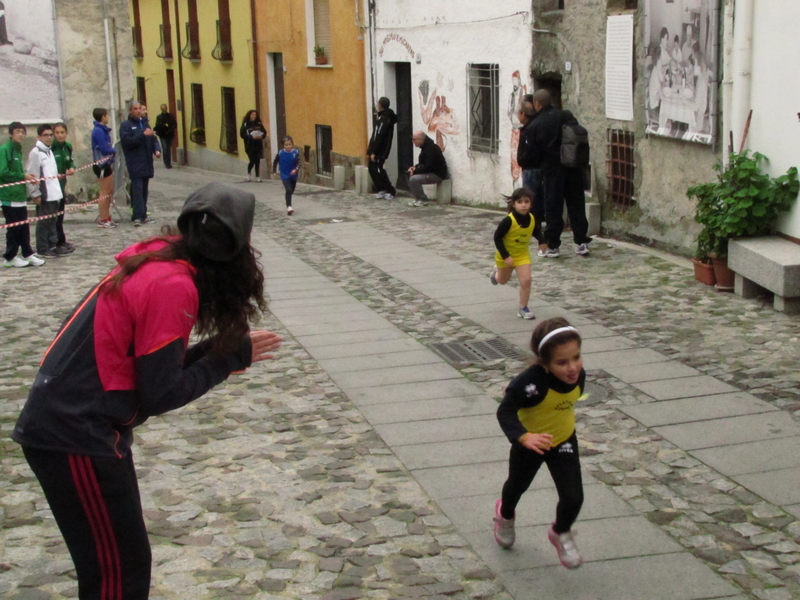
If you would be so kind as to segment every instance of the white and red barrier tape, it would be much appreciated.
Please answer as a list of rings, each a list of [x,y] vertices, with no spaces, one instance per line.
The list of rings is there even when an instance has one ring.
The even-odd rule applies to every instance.
[[[0,188],[10,187],[12,186],[30,183],[32,184],[51,179],[65,178],[68,176],[64,174],[58,174],[58,175],[39,178],[32,180],[25,180],[4,184],[0,184]],[[107,163],[114,156],[110,156],[75,169],[75,172],[86,169],[99,164]]]
[[[96,203],[103,198],[112,197],[109,195],[107,196],[99,197],[93,200],[81,204],[65,207],[65,210],[36,217],[32,217],[25,220],[12,223],[0,224],[0,230],[32,223],[39,221],[56,217],[71,211],[77,210]]]

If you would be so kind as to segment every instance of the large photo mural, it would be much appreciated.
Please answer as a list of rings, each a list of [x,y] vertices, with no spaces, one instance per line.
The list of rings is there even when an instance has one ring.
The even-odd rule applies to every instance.
[[[56,35],[52,0],[0,0],[0,123],[19,121],[29,124],[61,121],[63,117],[56,45]]]
[[[646,0],[645,41],[647,52],[645,67],[647,86],[645,101],[647,116],[647,133],[706,144],[713,143],[716,132],[716,87],[718,63],[716,53],[717,20],[716,0]]]

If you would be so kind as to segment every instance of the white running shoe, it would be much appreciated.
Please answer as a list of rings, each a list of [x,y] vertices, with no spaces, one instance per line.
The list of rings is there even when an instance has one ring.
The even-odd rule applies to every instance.
[[[544,256],[546,258],[559,258],[560,254],[558,248],[549,248],[545,251]]]
[[[584,243],[583,244],[577,245],[575,251],[576,255],[582,255],[584,256],[589,254],[590,252],[589,247],[588,249],[588,244]]]
[[[502,499],[498,499],[496,503],[494,522],[494,536],[498,545],[505,549],[511,548],[515,541],[515,518],[509,519],[504,519],[501,513]]]
[[[548,539],[556,548],[560,562],[565,567],[569,569],[576,569],[582,565],[583,560],[576,546],[572,532],[566,532],[558,535],[551,527],[548,531]]]
[[[33,254],[28,257],[24,259],[30,266],[40,266],[44,265],[46,261]]]
[[[288,206],[287,209],[287,215],[291,216],[294,212],[294,210],[292,206]]]
[[[392,200],[396,197],[395,196],[389,193],[385,193],[383,197],[386,200]]]
[[[377,199],[384,199],[386,194],[385,193],[384,191],[379,191],[373,196]]]
[[[3,266],[6,268],[23,268],[29,266],[29,260],[20,257],[16,255],[13,259],[9,260],[4,260]]]
[[[489,276],[490,282],[494,285],[498,285],[498,281],[497,281],[496,277],[498,270],[496,266],[494,266],[491,271]]]
[[[530,311],[528,307],[526,306],[527,307],[523,307],[518,310],[518,316],[523,319],[528,320],[536,319],[535,318],[534,314]]]

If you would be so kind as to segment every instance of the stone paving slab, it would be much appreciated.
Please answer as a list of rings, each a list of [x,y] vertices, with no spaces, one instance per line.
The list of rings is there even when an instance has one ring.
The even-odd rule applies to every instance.
[[[353,371],[363,371],[367,369],[379,369],[391,367],[417,365],[424,365],[436,363],[444,363],[444,360],[434,353],[426,349],[420,349],[402,352],[392,352],[388,353],[382,352],[366,355],[362,354],[357,356],[325,359],[319,358],[319,365],[328,373],[335,373]]]
[[[693,398],[658,402],[620,407],[622,411],[649,427],[708,420],[727,417],[773,412],[777,409],[769,404],[745,392],[714,395],[701,398]]]
[[[736,475],[732,475],[731,478],[768,501],[779,506],[787,506],[800,503],[800,467],[781,469],[765,472]]]
[[[488,418],[484,415],[476,416],[452,417],[403,423],[381,424],[374,424],[376,429],[386,443],[393,448],[398,446],[460,440],[466,441],[478,438],[495,437],[497,433],[498,427],[495,419]]]
[[[707,464],[724,473],[734,475],[754,473],[760,473],[788,468],[800,467],[800,436],[789,437],[723,446],[701,450],[693,450],[690,454]],[[800,488],[800,479],[796,483]]]
[[[417,468],[411,472],[414,477],[428,493],[442,501],[451,498],[461,498],[476,495],[496,495],[501,488],[508,474],[508,450],[502,458],[480,463],[457,464],[440,467]],[[537,477],[532,484],[531,490],[553,484],[547,477]]]
[[[641,516],[630,516],[612,517],[578,521],[575,526],[577,544],[584,559],[584,564],[581,570],[593,562],[675,553],[682,551],[682,547]],[[547,532],[550,527],[548,523],[540,525],[516,527],[517,541],[512,549],[504,550],[496,544],[490,528],[465,533],[466,537],[484,558],[490,568],[500,572],[527,570],[548,566],[560,566],[556,551],[547,539]],[[624,544],[607,543],[612,539],[625,540]],[[717,577],[709,571],[707,577]],[[595,582],[591,589],[598,589]]]
[[[794,422],[789,415],[781,411],[773,411],[766,413],[707,420],[659,427],[655,427],[654,431],[678,446],[687,450],[695,450],[732,444],[787,437],[800,435],[800,425]]]
[[[463,496],[439,499],[438,503],[444,512],[462,532],[479,531],[488,536],[492,536],[494,509],[495,504],[500,494],[500,487],[494,493],[481,495]],[[580,514],[577,529],[583,529],[583,523],[595,519],[614,517],[632,516],[638,514],[627,503],[604,485],[595,482],[590,478],[584,484],[585,501]],[[552,523],[555,517],[555,510],[558,500],[557,492],[551,482],[549,486],[533,488],[524,494],[516,509],[516,525],[517,529],[538,525],[547,525]]]
[[[737,388],[709,376],[700,375],[694,377],[674,378],[661,381],[652,381],[636,383],[632,385],[657,400],[668,400],[680,398],[686,398],[736,392]]]
[[[600,369],[605,369],[609,367],[663,362],[668,360],[666,356],[650,349],[646,348],[637,348],[639,349],[621,350],[592,353],[584,353],[584,367],[587,370]]]
[[[408,337],[401,337],[397,339],[360,342],[351,342],[346,345],[332,345],[317,347],[314,348],[314,356],[319,360],[330,360],[342,358],[370,356],[377,353],[386,354],[396,352],[420,351],[420,345],[418,341]]]
[[[467,281],[474,282],[476,279],[476,274],[472,271],[463,267],[457,266],[448,266],[445,268],[439,267],[409,271],[403,277],[403,281],[410,284],[435,282],[436,281],[445,281],[456,282]]]
[[[407,339],[407,335],[403,332],[395,328],[384,327],[380,329],[370,329],[359,331],[297,335],[296,337],[301,344],[312,351],[320,347],[365,342],[386,341],[400,339]]]
[[[456,397],[411,401],[398,404],[389,403],[373,405],[361,405],[360,410],[367,420],[374,425],[389,423],[403,423],[431,419],[477,415],[485,415],[488,421],[495,416],[497,409],[497,402],[483,394],[471,396],[460,395]]]
[[[343,389],[348,391],[354,388],[382,387],[394,384],[425,382],[450,379],[461,379],[461,374],[448,364],[437,358],[432,357],[433,364],[392,367],[377,369],[364,369],[360,371],[352,371],[332,373],[329,374],[335,383]]]
[[[499,460],[508,457],[507,441],[496,434],[495,436],[470,440],[469,442],[460,441],[452,441],[401,446],[392,449],[407,468],[413,471],[418,469],[466,464],[477,464]]]
[[[359,406],[367,404],[400,403],[444,397],[456,397],[461,394],[474,395],[483,392],[473,384],[460,378],[427,382],[402,383],[389,386],[352,388],[348,390],[348,396]]]
[[[281,322],[288,327],[313,323],[323,325],[327,323],[333,323],[347,320],[371,318],[375,315],[364,309],[363,305],[354,301],[326,306],[324,310],[317,310],[309,311],[307,307],[294,307],[292,303],[278,304],[275,308],[281,315]]]
[[[364,307],[349,295],[339,289],[339,292],[333,294],[322,296],[313,296],[305,298],[294,298],[288,299],[270,298],[269,310],[287,310],[288,315],[290,311],[301,311],[316,312],[321,310],[325,310],[329,307],[348,306],[362,308]]]
[[[638,345],[631,340],[622,336],[603,336],[605,337],[582,339],[582,353],[604,352],[616,350],[620,350],[632,348]],[[581,329],[581,334],[583,333]]]
[[[641,365],[608,367],[603,370],[625,382],[633,384],[648,381],[663,380],[693,376],[702,374],[698,370],[678,362],[670,361],[665,362]],[[580,333],[584,335],[585,326]]]
[[[385,320],[368,313],[360,313],[358,318],[351,317],[322,323],[308,322],[302,325],[296,325],[291,328],[292,334],[299,338],[306,336],[312,336],[322,331],[331,335],[340,335],[359,332],[370,331],[393,331],[397,329],[390,323]],[[343,343],[347,340],[342,339]]]
[[[727,598],[736,600],[738,591],[720,577],[712,573],[690,555],[683,553],[673,553],[605,561],[592,562],[573,572],[566,572],[562,567],[549,567],[505,573],[504,581],[515,598],[537,600],[668,600],[703,600]]]

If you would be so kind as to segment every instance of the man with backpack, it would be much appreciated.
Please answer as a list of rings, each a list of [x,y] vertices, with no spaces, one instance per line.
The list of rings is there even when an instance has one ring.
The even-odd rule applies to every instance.
[[[576,255],[589,255],[588,221],[586,217],[582,162],[588,162],[588,143],[585,129],[580,126],[572,113],[555,109],[552,105],[552,99],[548,90],[540,89],[533,94],[533,102],[537,115],[531,126],[530,138],[532,143],[531,153],[533,166],[542,170],[544,180],[545,214],[546,227],[545,232],[548,248],[544,253],[545,258],[558,258],[560,254],[561,236],[564,228],[563,211],[565,201],[576,247]],[[566,147],[562,146],[564,127],[568,130],[569,141]]]

